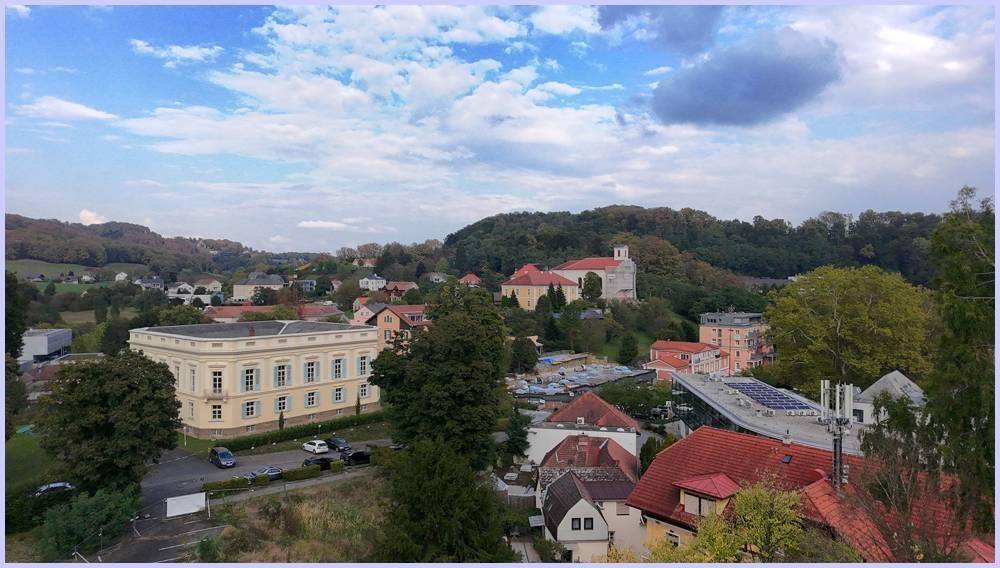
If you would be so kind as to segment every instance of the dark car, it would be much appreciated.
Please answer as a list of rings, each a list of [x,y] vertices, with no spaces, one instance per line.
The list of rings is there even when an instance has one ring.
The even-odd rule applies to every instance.
[[[332,462],[336,461],[336,458],[324,456],[316,456],[305,459],[302,464],[302,467],[307,467],[313,465],[319,465],[321,470],[330,470]]]
[[[235,457],[227,448],[221,447],[214,447],[209,451],[208,461],[220,468],[230,468],[236,466],[236,461]]]
[[[325,441],[330,449],[341,453],[350,452],[352,448],[348,442],[344,438],[334,437]]]
[[[341,459],[345,464],[350,466],[370,463],[370,453],[366,450],[356,450],[341,454]]]
[[[273,466],[266,466],[257,469],[244,475],[244,476],[252,481],[259,476],[267,476],[272,480],[282,479],[282,471],[280,468]]]

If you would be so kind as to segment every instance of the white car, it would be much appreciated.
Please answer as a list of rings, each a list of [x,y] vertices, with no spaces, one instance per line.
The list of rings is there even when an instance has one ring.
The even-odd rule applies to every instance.
[[[329,449],[325,441],[321,440],[313,440],[303,444],[302,449],[308,452],[315,454],[320,454],[329,452]]]

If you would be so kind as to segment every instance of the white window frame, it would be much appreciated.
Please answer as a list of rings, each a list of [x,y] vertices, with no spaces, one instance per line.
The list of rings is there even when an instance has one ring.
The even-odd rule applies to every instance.
[[[332,379],[340,379],[344,378],[344,360],[341,356],[333,359],[331,367],[332,369]]]
[[[367,383],[361,383],[359,386],[359,397],[363,399],[367,399],[371,394],[369,384]]]
[[[244,401],[242,408],[242,418],[247,419],[255,418],[259,417],[259,401],[253,400],[255,401]],[[253,413],[251,414],[247,412],[248,407],[253,409]]]
[[[222,392],[224,383],[222,370],[212,370],[211,373],[212,386],[212,390],[213,394],[219,394]]]
[[[195,410],[193,402],[189,401],[188,403],[189,417],[193,419]]]
[[[190,378],[190,388],[191,392],[196,392],[196,381],[197,373],[196,368],[189,368],[190,374],[189,372]]]
[[[221,421],[223,418],[222,409],[222,405],[212,405],[211,410],[211,421]]]
[[[275,388],[279,388],[289,386],[288,373],[289,366],[286,364],[279,364],[274,366],[273,373],[273,384]],[[279,382],[279,375],[280,377],[280,385]]]
[[[258,375],[258,368],[248,367],[243,369],[241,386],[242,388],[242,392],[253,392],[257,391],[259,386]],[[248,378],[250,382],[250,388],[248,388]]]
[[[303,384],[311,384],[316,382],[318,369],[318,361],[306,361],[304,365],[304,371]]]
[[[346,398],[346,389],[343,387],[338,387],[334,389],[333,398],[334,402],[337,403],[343,402]]]
[[[364,377],[368,376],[370,369],[369,361],[369,357],[366,353],[366,355],[360,355],[358,359],[358,372],[359,376]]]
[[[305,407],[309,408],[317,406],[319,402],[319,395],[318,391],[310,391],[305,393],[304,398],[304,403]],[[312,396],[313,400],[310,404],[310,396]]]
[[[290,398],[286,395],[276,397],[275,402],[275,409],[277,413],[283,412],[287,412],[289,408],[288,402]]]

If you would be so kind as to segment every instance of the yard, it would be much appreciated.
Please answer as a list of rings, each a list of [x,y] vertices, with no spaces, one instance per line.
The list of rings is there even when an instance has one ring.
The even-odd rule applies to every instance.
[[[372,440],[387,439],[391,438],[391,429],[389,423],[384,421],[355,427],[341,429],[334,432],[325,431],[320,434],[321,438],[326,439],[333,436],[342,437],[352,443]],[[241,456],[271,453],[297,449],[301,448],[301,444],[313,437],[301,437],[294,440],[288,440],[258,447],[252,450],[248,449],[239,451]],[[198,439],[188,436],[186,447],[184,444],[183,433],[178,433],[178,448],[195,455],[205,455],[210,448],[218,445],[225,446],[225,440],[206,440]]]
[[[29,433],[16,433],[5,443],[5,482],[8,487],[39,478],[55,469],[56,463],[39,445],[39,436]]]
[[[84,311],[68,311],[60,312],[60,316],[67,325],[78,325],[90,323],[96,323],[93,310],[86,310]],[[134,318],[139,313],[133,308],[128,307],[120,309],[120,317],[126,319]]]
[[[229,562],[359,562],[371,557],[374,535],[382,519],[386,491],[385,482],[377,475],[367,475],[331,485],[316,487],[224,505],[212,510],[227,526],[220,536],[198,546],[194,554],[199,561]]]

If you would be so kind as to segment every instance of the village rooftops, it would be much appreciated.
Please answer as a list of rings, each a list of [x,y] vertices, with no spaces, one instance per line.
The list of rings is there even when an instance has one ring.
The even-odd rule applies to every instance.
[[[152,327],[133,329],[133,333],[151,334],[199,339],[236,339],[252,337],[265,337],[270,336],[332,332],[372,331],[370,326],[323,322],[293,321],[279,320],[217,324],[202,324]]]
[[[751,377],[711,377],[707,375],[671,372],[675,387],[675,411],[690,429],[697,429],[697,425],[690,425],[685,418],[689,413],[695,415],[703,414],[686,400],[688,396],[693,396],[702,401],[734,426],[762,436],[781,441],[787,437],[791,442],[828,451],[832,449],[832,438],[825,425],[819,421],[821,409],[817,403],[793,392],[775,388]],[[729,384],[733,383],[752,383],[760,388],[779,393],[794,401],[795,409],[776,409],[767,407]],[[859,434],[865,426],[854,424],[852,428],[844,433],[843,448],[845,453],[857,455],[861,454]],[[677,390],[689,392],[678,395]]]
[[[638,432],[639,424],[636,420],[602,399],[590,391],[584,393],[567,405],[550,415],[541,425],[554,427],[561,423],[570,424],[576,429],[580,429],[579,426],[590,426],[596,429],[604,428],[629,430]]]

